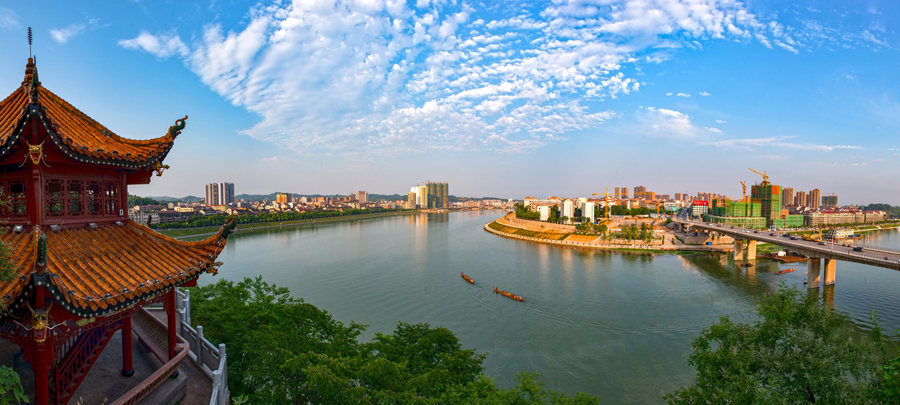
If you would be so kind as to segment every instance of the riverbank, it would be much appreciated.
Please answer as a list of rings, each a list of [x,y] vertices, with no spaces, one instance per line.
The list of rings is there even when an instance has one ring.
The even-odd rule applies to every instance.
[[[240,224],[237,226],[236,231],[240,231],[259,230],[273,228],[280,228],[300,225],[338,222],[375,218],[411,215],[421,214],[416,210],[404,211],[344,216],[279,222],[275,223],[271,222]],[[162,234],[178,239],[184,239],[188,240],[210,236],[218,232],[221,226],[213,226],[212,227],[194,228],[165,230],[159,231]]]
[[[640,241],[618,244],[600,243],[599,235],[595,237],[557,230],[549,229],[529,229],[504,220],[508,217],[504,217],[483,225],[484,230],[498,236],[521,240],[560,246],[626,252],[659,253],[720,252],[727,252],[733,249],[732,245],[710,245],[647,244]]]

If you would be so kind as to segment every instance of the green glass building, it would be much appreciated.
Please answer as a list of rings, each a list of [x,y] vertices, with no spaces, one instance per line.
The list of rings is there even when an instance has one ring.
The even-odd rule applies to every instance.
[[[448,183],[437,183],[427,182],[426,185],[427,188],[428,208],[445,208],[449,207],[449,188]]]

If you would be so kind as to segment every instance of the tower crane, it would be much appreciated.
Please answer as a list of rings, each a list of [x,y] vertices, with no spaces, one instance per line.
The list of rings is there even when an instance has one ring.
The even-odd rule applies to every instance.
[[[609,215],[610,209],[610,203],[609,188],[607,187],[605,192],[603,193],[592,193],[592,196],[594,196],[602,195],[606,198],[604,198],[605,206],[605,213],[606,220],[603,222],[605,223],[610,220],[610,213]]]
[[[760,172],[751,168],[748,169],[752,171],[754,171],[753,172],[762,176],[763,178],[763,183],[762,181],[761,185],[767,185],[769,184],[768,177],[769,177],[765,171],[764,172]]]
[[[741,186],[742,184],[742,189],[743,197],[741,201],[743,202],[747,202],[746,185],[747,184],[743,181],[740,181]]]

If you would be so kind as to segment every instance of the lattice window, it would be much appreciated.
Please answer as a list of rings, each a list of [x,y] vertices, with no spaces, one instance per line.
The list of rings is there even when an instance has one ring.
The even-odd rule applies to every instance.
[[[27,215],[26,206],[26,185],[25,180],[13,180],[3,184],[3,192],[9,199],[9,204],[3,208],[3,215],[11,217],[24,217]]]
[[[105,214],[108,215],[118,215],[118,185],[117,183],[105,183],[105,192],[104,196]]]
[[[49,216],[62,216],[64,212],[65,197],[64,190],[65,189],[63,181],[59,179],[48,179],[45,188],[46,210],[46,214]]]
[[[67,205],[67,214],[75,216],[82,215],[84,212],[84,192],[83,188],[84,182],[80,180],[68,180]]]
[[[87,213],[90,215],[98,215],[102,214],[102,209],[103,205],[102,203],[103,195],[101,189],[101,183],[97,181],[89,181],[85,190],[85,199],[87,207]]]

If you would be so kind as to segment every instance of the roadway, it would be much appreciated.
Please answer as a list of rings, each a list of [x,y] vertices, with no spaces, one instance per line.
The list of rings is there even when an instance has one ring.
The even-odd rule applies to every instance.
[[[852,246],[828,242],[824,246],[814,241],[806,241],[797,236],[795,240],[785,236],[785,231],[774,232],[769,231],[737,228],[721,224],[713,224],[678,218],[674,222],[699,229],[712,231],[738,239],[751,239],[780,246],[788,250],[797,252],[809,257],[842,260],[882,267],[900,271],[900,252],[866,247],[861,251],[854,251]]]

